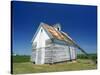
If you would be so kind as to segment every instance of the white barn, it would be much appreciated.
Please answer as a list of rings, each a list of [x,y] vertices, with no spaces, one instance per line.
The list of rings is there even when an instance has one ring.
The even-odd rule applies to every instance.
[[[72,41],[72,40],[68,35],[68,34],[62,31],[61,30],[61,26],[60,24],[56,24],[51,26],[47,24],[43,23],[40,23],[40,24],[35,34],[32,39],[32,50],[31,61],[34,62],[36,63],[34,64],[47,64],[45,63],[51,64],[59,62],[67,61],[72,60],[76,60],[76,48]]]

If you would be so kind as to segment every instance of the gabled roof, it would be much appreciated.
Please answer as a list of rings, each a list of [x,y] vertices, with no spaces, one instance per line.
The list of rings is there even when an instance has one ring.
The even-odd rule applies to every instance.
[[[73,42],[74,42],[70,36],[66,33],[62,31],[56,30],[52,24],[52,26],[45,23],[41,22],[35,34],[32,39],[32,42],[36,36],[36,35],[41,27],[43,27],[45,31],[46,31],[50,38],[59,40],[69,43],[67,44],[72,44],[73,46]]]
[[[52,35],[53,38],[56,39],[64,41],[70,44],[73,44],[72,40],[73,41],[71,37],[66,33],[62,31],[56,30],[54,27],[44,23],[43,25],[42,23],[42,27],[51,35]]]

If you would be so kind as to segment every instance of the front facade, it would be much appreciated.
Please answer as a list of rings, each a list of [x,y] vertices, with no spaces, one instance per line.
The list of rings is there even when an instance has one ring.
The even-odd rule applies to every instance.
[[[34,62],[36,63],[34,64],[42,64],[49,63],[49,64],[65,61],[71,60],[75,60],[76,58],[76,49],[72,42],[71,41],[72,39],[65,33],[61,31],[61,26],[58,24],[51,26],[44,23],[40,23],[40,24],[34,36],[33,35],[32,44],[32,50],[31,61]]]

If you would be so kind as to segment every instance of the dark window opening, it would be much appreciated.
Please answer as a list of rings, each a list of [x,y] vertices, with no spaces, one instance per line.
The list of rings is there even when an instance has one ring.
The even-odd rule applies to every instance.
[[[43,32],[43,29],[41,29],[41,32]]]

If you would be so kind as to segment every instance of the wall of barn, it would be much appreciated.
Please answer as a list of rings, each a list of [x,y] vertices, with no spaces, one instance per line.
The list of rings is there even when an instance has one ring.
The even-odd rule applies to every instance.
[[[49,39],[47,41],[46,39],[45,45],[47,46],[43,47],[34,49],[33,47],[33,49],[31,59],[31,61],[35,61],[36,64],[40,64],[51,63],[59,62],[71,60],[76,59],[76,50],[74,46],[68,45],[65,43],[61,41],[57,41],[57,40],[53,42],[51,41],[53,40]]]
[[[50,63],[59,62],[63,61],[70,60],[69,51],[68,46],[56,44],[55,45],[51,47],[45,48],[45,63]]]
[[[63,44],[59,44],[55,43],[56,44],[53,44],[49,47],[45,48],[45,63],[52,63],[65,61],[70,60],[72,60],[76,58],[75,51],[74,49],[72,50],[73,47],[71,45],[71,47]],[[73,50],[74,50],[74,51],[73,52]],[[72,53],[71,54],[71,52],[72,52]]]

